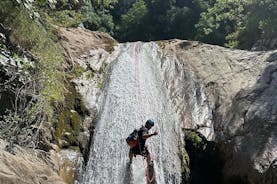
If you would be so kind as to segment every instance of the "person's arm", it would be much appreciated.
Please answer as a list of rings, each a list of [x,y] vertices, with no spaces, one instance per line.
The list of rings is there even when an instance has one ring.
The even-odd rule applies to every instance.
[[[152,136],[159,134],[158,133],[156,130],[155,132],[151,134],[147,134],[142,136],[143,139],[147,139]]]

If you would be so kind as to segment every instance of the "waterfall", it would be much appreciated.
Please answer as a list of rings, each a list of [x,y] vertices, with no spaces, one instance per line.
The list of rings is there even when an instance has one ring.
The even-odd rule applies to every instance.
[[[154,162],[157,184],[181,184],[181,162],[180,158],[181,150],[180,146],[182,141],[181,127],[171,107],[166,89],[164,89],[160,66],[161,59],[159,48],[155,43],[145,43],[138,42],[122,44],[119,46],[120,52],[118,56],[113,62],[110,74],[109,82],[105,88],[105,101],[95,129],[90,152],[90,157],[83,178],[83,183],[88,184],[146,184],[145,174],[146,160],[138,155],[130,166],[128,154],[129,148],[124,139],[135,129],[144,124],[146,120],[151,118],[155,120],[155,125],[149,132],[156,130],[159,134],[148,139],[147,144]]]

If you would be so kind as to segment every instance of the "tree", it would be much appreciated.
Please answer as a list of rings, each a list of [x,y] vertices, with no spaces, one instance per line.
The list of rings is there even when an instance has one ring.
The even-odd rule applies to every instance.
[[[144,40],[145,34],[144,25],[145,16],[147,15],[148,11],[148,10],[144,1],[142,0],[136,1],[126,14],[123,14],[121,17],[121,22],[118,28],[118,32],[117,36],[121,39],[119,40],[132,40],[130,41],[139,40]]]
[[[114,24],[113,17],[110,12],[114,9],[114,7],[118,2],[118,0],[86,0],[86,5],[83,9],[83,13],[86,17],[86,21],[84,23],[85,27],[92,30],[97,30],[107,32],[113,35],[115,26]]]
[[[162,31],[164,31],[164,38],[175,38],[186,39],[190,39],[192,38],[194,34],[194,29],[193,31],[194,25],[193,18],[193,14],[192,10],[187,7],[180,8],[178,7],[173,7],[172,9],[168,10],[165,17],[164,18],[164,26],[166,28]]]
[[[232,47],[236,47],[239,45],[238,38],[240,34],[245,28],[247,18],[246,14],[247,12],[247,8],[251,4],[252,0],[239,1],[241,0],[216,0],[215,4],[209,8],[208,8],[206,12],[201,13],[201,18],[199,22],[196,26],[198,33],[197,38],[203,41],[207,41],[211,43],[223,44],[224,42],[226,46]]]
[[[268,39],[272,39],[277,37],[277,1],[275,0],[263,0],[257,1],[259,0],[253,0],[253,5],[252,3],[251,9],[248,15],[248,21],[246,27],[247,33],[250,33],[253,28],[254,27],[259,30],[260,36],[262,38]]]
[[[167,37],[165,38],[171,38],[190,39],[194,39],[195,37],[196,32],[195,25],[199,21],[200,17],[200,13],[206,10],[209,6],[209,4],[204,0],[195,0],[187,1],[177,0],[175,4],[167,11],[164,22],[164,27],[167,28],[168,32],[166,33]]]

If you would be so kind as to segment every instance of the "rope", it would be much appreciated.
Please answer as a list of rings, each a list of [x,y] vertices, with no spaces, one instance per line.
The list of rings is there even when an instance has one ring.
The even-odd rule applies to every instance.
[[[138,97],[137,95],[138,106],[138,110],[141,117],[141,119],[138,118],[139,123],[144,120],[143,117],[143,115],[146,115],[146,117],[150,117],[148,104],[146,98],[142,98],[142,97],[146,97],[146,89],[142,90],[142,88],[145,88],[146,84],[145,86],[144,80],[141,80],[141,72],[140,63],[138,57],[139,49],[136,45],[135,48],[135,67],[137,86],[137,91]],[[144,91],[144,93],[141,92]],[[142,112],[143,111],[145,112]],[[139,115],[138,116],[139,118]]]
[[[149,109],[148,104],[145,97],[144,99],[143,97],[142,99],[141,86],[143,86],[145,87],[144,83],[142,83],[140,79],[141,79],[140,74],[140,63],[138,57],[138,53],[139,51],[137,46],[135,46],[135,76],[137,83],[137,93],[138,111],[137,116],[139,124],[140,124],[143,118],[140,119],[140,117],[142,114],[142,106],[144,106],[145,113],[148,118],[149,116]],[[152,178],[150,178],[149,173],[149,163],[147,163],[146,170],[146,176],[147,184],[151,184],[154,181],[155,177],[155,171],[153,167],[153,173]],[[142,153],[141,147],[139,143],[140,154],[141,153]],[[143,104],[143,98],[145,101]],[[152,158],[150,158],[150,162],[152,159]],[[143,91],[146,93],[146,90]],[[151,157],[151,155],[149,156]],[[145,95],[146,97],[146,94]]]
[[[138,109],[138,113],[137,115],[139,124],[141,122],[140,117],[140,116],[142,112],[141,104],[140,104],[142,100],[141,99],[141,91],[140,76],[139,77],[140,71],[140,64],[138,60],[138,49],[135,45],[135,76],[137,83],[137,92],[138,96],[137,94]]]
[[[153,167],[153,172],[152,177],[150,180],[149,171],[149,165],[147,162],[146,174],[147,184],[151,184],[154,180],[155,178],[155,171]]]
[[[146,96],[147,90],[150,90],[145,88],[148,87],[144,84],[146,84],[144,80],[141,80],[141,78],[138,79],[140,83],[140,88],[145,89],[141,91],[145,92],[143,93],[139,93],[145,98],[141,98],[142,102],[142,105],[145,112],[143,113],[145,114],[147,119],[150,117],[150,107],[151,103],[148,103]],[[152,147],[148,147],[148,149],[152,155],[151,161],[152,160],[154,160],[154,156],[155,158],[154,153]],[[137,61],[138,65],[140,64],[138,60]],[[137,53],[137,50],[136,51]]]
[[[142,109],[141,102],[142,100],[141,98],[142,94],[141,96],[141,91],[140,76],[139,77],[140,71],[140,64],[138,60],[138,49],[136,45],[135,48],[135,76],[137,83],[137,95],[138,109],[137,113],[138,123],[139,125],[141,121],[140,116],[142,113]],[[138,142],[140,153],[142,153],[142,151],[140,143]]]

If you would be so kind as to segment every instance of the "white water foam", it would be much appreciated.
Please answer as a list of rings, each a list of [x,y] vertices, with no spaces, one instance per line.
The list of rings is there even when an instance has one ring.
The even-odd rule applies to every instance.
[[[158,131],[159,135],[151,137],[147,142],[149,149],[154,160],[157,184],[177,184],[181,183],[181,161],[179,156],[180,152],[179,146],[182,141],[181,130],[180,125],[171,108],[166,90],[163,86],[160,70],[160,59],[158,46],[154,43],[127,43],[120,46],[121,52],[116,60],[114,61],[108,86],[106,86],[106,98],[103,109],[96,127],[91,147],[90,156],[84,176],[83,184],[146,184],[145,174],[146,162],[141,156],[137,156],[130,167],[128,155],[129,148],[126,143],[125,139],[133,129],[142,125],[148,118],[153,118],[156,123],[154,129]]]

